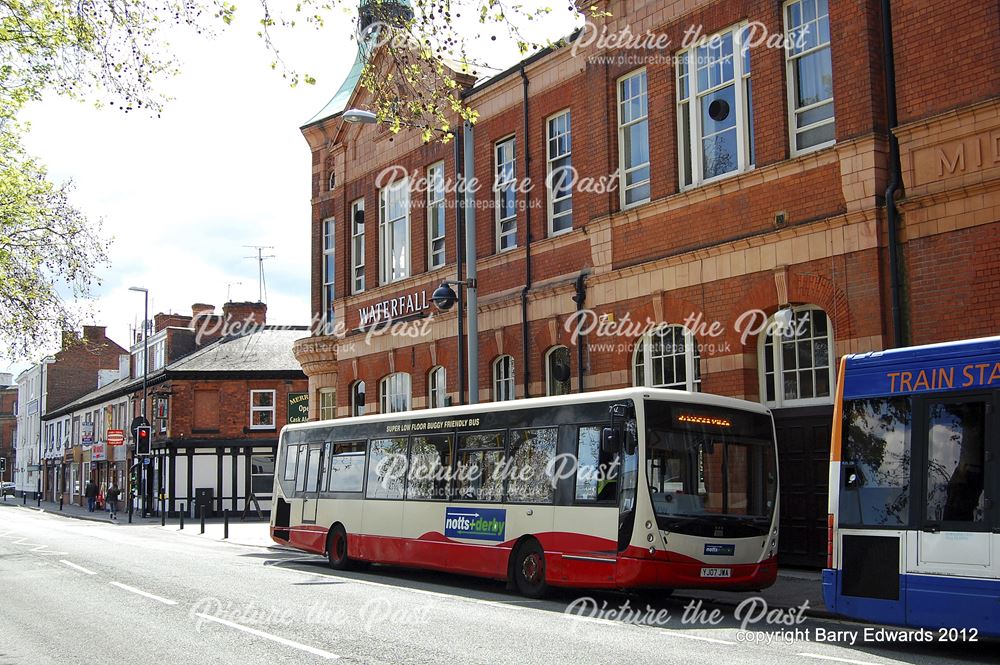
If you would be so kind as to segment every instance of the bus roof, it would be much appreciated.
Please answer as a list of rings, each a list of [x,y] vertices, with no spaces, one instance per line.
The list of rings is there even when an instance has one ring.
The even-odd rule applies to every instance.
[[[286,425],[283,431],[291,431],[313,427],[321,423],[330,424],[374,423],[381,421],[419,418],[450,417],[479,414],[485,410],[501,411],[555,406],[621,399],[649,399],[665,401],[685,402],[750,411],[767,414],[769,410],[758,403],[725,396],[679,390],[639,387],[613,390],[588,392],[559,396],[542,397],[428,409],[421,409],[385,414],[376,414],[297,424]]]
[[[847,356],[844,386],[844,399],[954,390],[974,390],[1000,387],[1000,336],[886,350]]]

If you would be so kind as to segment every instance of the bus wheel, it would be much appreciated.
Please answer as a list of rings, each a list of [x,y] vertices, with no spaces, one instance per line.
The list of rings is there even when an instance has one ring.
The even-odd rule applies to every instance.
[[[336,524],[330,531],[328,542],[328,558],[330,567],[336,570],[345,570],[349,568],[350,564],[347,554],[347,535],[342,525]]]
[[[548,586],[545,580],[545,559],[543,550],[537,541],[532,540],[524,543],[518,548],[515,555],[513,572],[517,589],[521,594],[531,598],[541,598],[548,592]]]

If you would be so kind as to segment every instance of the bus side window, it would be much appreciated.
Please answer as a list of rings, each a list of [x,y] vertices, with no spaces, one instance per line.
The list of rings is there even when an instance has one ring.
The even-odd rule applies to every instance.
[[[510,460],[507,476],[507,500],[512,502],[533,503],[552,503],[555,495],[554,469],[552,463],[556,455],[558,432],[558,427],[511,431],[509,456]]]
[[[494,432],[459,435],[459,439],[454,491],[456,499],[490,502],[500,502],[502,498],[503,474],[498,472],[498,468],[503,464],[505,432]]]
[[[447,500],[449,496],[449,479],[452,463],[452,435],[433,435],[412,437],[410,446],[406,498],[421,500]]]
[[[618,456],[602,450],[602,426],[585,426],[578,429],[576,481],[575,486],[575,500],[582,502],[615,502],[617,498]]]
[[[327,476],[327,490],[333,492],[361,492],[363,488],[365,457],[365,442],[333,443],[333,452],[330,459],[329,472]]]
[[[306,465],[306,456],[308,449],[308,445],[300,445],[297,449],[297,461],[296,465],[295,488],[296,493],[302,493],[305,489],[307,472]]]
[[[292,481],[295,477],[295,469],[297,457],[298,445],[290,445],[285,447],[284,471],[282,477],[284,481]]]
[[[406,456],[408,439],[404,437],[385,439],[372,439],[369,445],[369,457],[368,464],[366,498],[394,499],[402,499],[405,478],[406,464]]]

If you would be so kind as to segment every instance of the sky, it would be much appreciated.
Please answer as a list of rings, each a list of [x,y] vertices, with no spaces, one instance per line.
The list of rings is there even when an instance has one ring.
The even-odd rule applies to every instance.
[[[180,64],[181,74],[162,80],[158,88],[172,98],[159,118],[51,96],[28,107],[21,117],[32,124],[25,141],[28,150],[48,167],[53,182],[73,181],[72,203],[92,220],[102,220],[104,234],[111,237],[110,266],[99,269],[103,283],[93,290],[94,299],[84,323],[107,326],[108,336],[127,348],[131,331],[142,323],[143,295],[127,290],[131,285],[149,289],[150,316],[158,312],[190,313],[193,302],[211,303],[220,312],[224,301],[259,300],[258,265],[252,245],[268,246],[264,265],[269,324],[306,325],[310,322],[309,288],[310,154],[299,128],[331,99],[355,59],[351,17],[329,21],[320,32],[305,26],[277,35],[284,59],[293,66],[318,78],[317,84],[293,87],[269,66],[273,58],[256,35],[256,26],[250,16],[242,16],[228,29],[208,38],[190,33],[170,33],[171,47]],[[500,33],[498,42],[487,43],[491,54],[506,52],[504,67],[517,59],[508,38]],[[0,372],[18,373],[31,365],[0,356]]]

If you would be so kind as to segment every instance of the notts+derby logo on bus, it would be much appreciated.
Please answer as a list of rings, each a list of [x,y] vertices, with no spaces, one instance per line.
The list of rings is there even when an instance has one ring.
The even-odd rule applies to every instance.
[[[487,540],[500,542],[504,540],[506,518],[504,509],[462,508],[454,508],[448,507],[446,511],[445,522],[445,537]]]

